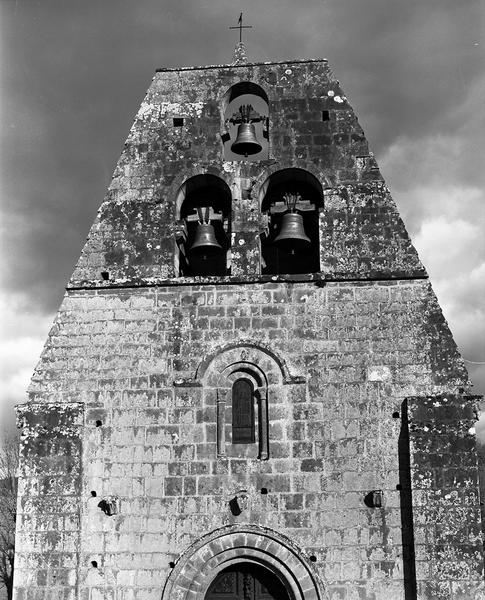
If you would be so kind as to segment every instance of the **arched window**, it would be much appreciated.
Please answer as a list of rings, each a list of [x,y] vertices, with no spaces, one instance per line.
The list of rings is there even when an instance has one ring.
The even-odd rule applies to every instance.
[[[215,414],[216,422],[215,435],[217,457],[250,458],[264,460],[269,459],[269,399],[273,398],[273,402],[280,403],[286,396],[282,388],[282,377],[286,377],[286,369],[283,375],[282,366],[270,353],[251,344],[236,344],[204,360],[199,367],[197,377],[203,385],[203,390],[207,385],[215,396],[216,409]]]
[[[255,442],[255,425],[254,402],[254,390],[252,382],[244,377],[235,381],[232,388],[232,443],[237,444],[250,444]]]

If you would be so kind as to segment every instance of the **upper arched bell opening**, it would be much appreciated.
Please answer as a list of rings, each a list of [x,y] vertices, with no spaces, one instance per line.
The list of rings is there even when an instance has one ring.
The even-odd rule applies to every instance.
[[[252,82],[248,81],[242,81],[232,86],[226,93],[224,97],[225,106],[237,98],[242,95],[247,94],[260,97],[264,101],[267,106],[268,104],[268,97],[266,93],[263,88],[256,84]]]
[[[261,211],[267,215],[268,229],[261,235],[262,261],[262,274],[286,274],[312,273],[320,271],[319,250],[319,212],[323,207],[323,192],[321,184],[315,176],[305,170],[297,168],[290,168],[273,173],[261,187]]]
[[[269,151],[268,139],[269,117],[269,107],[267,94],[260,86],[251,82],[239,82],[230,88],[223,97],[222,105],[224,128],[221,136],[223,144],[224,160],[233,161],[247,160],[254,161],[267,159]]]
[[[217,176],[209,174],[200,174],[189,179],[180,187],[176,201],[179,222],[181,227],[177,239],[178,246],[179,274],[183,276],[190,276],[225,275],[229,273],[229,266],[228,255],[230,247],[231,205],[231,193],[227,184]]]

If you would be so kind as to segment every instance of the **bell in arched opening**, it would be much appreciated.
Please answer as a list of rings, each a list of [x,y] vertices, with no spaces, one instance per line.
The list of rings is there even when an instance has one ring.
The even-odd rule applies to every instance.
[[[284,199],[289,211],[283,215],[280,230],[274,241],[279,247],[283,248],[291,254],[294,254],[298,251],[306,250],[311,243],[310,238],[306,235],[303,220],[303,216],[296,211],[295,207],[298,200],[300,198],[298,194],[285,194]]]
[[[199,207],[196,211],[197,215],[197,223],[192,243],[188,251],[189,262],[195,275],[212,275],[223,274],[224,268],[223,264],[225,252],[223,246],[218,241],[214,225],[210,222],[212,220],[216,221],[221,219],[222,215],[214,214],[210,207],[203,208]]]
[[[274,172],[263,184],[265,193],[261,203],[261,212],[265,217],[264,228],[261,233],[261,272],[266,275],[305,274],[320,272],[321,247],[320,242],[320,212],[323,207],[323,195],[320,182],[306,170],[290,168]]]
[[[235,153],[246,157],[250,155],[258,154],[262,150],[262,146],[257,139],[254,123],[261,121],[262,119],[260,115],[254,111],[251,105],[244,105],[239,108],[239,114],[236,113],[230,121],[235,124],[239,123],[237,137],[231,147],[231,151]]]

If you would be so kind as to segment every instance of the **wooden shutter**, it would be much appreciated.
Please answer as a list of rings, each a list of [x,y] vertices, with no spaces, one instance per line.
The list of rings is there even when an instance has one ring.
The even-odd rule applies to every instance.
[[[234,382],[232,390],[232,433],[233,443],[245,444],[254,443],[255,439],[254,407],[253,392],[253,385],[248,379],[239,379]]]

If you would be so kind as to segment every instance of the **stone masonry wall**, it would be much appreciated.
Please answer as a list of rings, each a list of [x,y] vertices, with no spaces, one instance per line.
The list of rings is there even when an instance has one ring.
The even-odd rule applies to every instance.
[[[68,291],[34,377],[30,392],[32,401],[84,402],[85,411],[79,587],[82,599],[117,598],[159,599],[167,577],[185,550],[204,533],[235,523],[247,523],[268,528],[291,538],[304,552],[333,600],[407,598],[403,578],[412,556],[403,557],[402,519],[410,519],[400,507],[402,403],[406,397],[436,395],[467,388],[466,373],[428,283],[419,280],[403,282],[266,284]],[[269,386],[269,460],[260,460],[230,446],[226,457],[216,457],[216,413],[217,391],[210,379],[198,378],[201,364],[228,347],[259,348],[285,366]],[[473,561],[473,570],[447,572],[447,589],[477,590],[481,560],[456,546],[454,560]],[[470,510],[461,513],[443,502],[441,519],[454,519],[456,529],[479,526],[475,482],[470,482]],[[42,598],[28,544],[20,544],[20,551],[33,572],[27,597]],[[101,497],[119,496],[120,513],[109,517],[98,508]],[[243,489],[246,508],[237,517],[230,512],[229,501]],[[439,538],[422,545],[419,537],[420,562],[435,555]],[[383,508],[369,508],[364,500],[372,490],[383,490]],[[451,485],[449,493],[467,493],[468,482]],[[456,404],[455,414],[468,418],[467,406]],[[419,481],[420,466],[417,460],[412,463],[414,481]],[[32,493],[25,489],[23,502],[30,502]],[[424,591],[418,598],[435,598]],[[56,523],[45,526],[55,533]],[[442,451],[436,444],[437,461]],[[37,570],[46,571],[40,560]]]
[[[443,396],[408,398],[406,407],[412,458],[411,463],[413,512],[415,517],[416,560],[418,588],[422,596],[443,600],[450,598],[464,600],[475,597],[477,583],[483,576],[483,545],[481,536],[478,470],[475,442],[474,427],[478,418],[478,397],[449,394]]]
[[[325,60],[292,62],[162,71],[157,73],[136,116],[107,193],[70,282],[72,286],[105,286],[127,282],[162,283],[179,275],[175,269],[177,248],[174,235],[178,217],[176,199],[180,186],[192,176],[207,173],[217,176],[226,183],[232,194],[233,275],[254,276],[260,273],[259,249],[256,241],[267,225],[260,211],[265,181],[275,172],[289,168],[305,170],[319,181],[325,195],[325,211],[321,216],[321,271],[334,278],[396,277],[426,276],[382,177],[354,112]],[[224,99],[229,88],[240,81],[249,81],[262,87],[269,99],[269,160],[231,162],[223,161]],[[184,127],[173,127],[173,117],[184,117]],[[109,282],[102,279],[101,272],[109,273]]]
[[[244,540],[266,547],[273,560],[288,559],[294,579],[307,586],[296,600],[465,600],[483,600],[475,455],[471,446],[473,413],[467,374],[419,260],[354,113],[326,60],[312,60],[158,71],[134,120],[109,188],[76,267],[31,383],[28,403],[18,411],[23,432],[17,545],[16,600],[199,600],[203,592],[193,570],[209,561],[208,538],[214,552],[222,543],[244,545]],[[269,219],[262,209],[269,183],[277,177],[307,183],[319,213],[320,271],[293,275],[262,275],[261,244]],[[230,273],[216,277],[179,277],[177,241],[182,189],[196,175],[216,176],[227,200],[231,234]],[[225,108],[230,87],[243,81],[259,85],[267,96],[269,115],[268,160],[224,161]],[[257,387],[257,440],[253,445],[232,444],[230,385],[243,372]],[[194,583],[200,595],[188,591]]]
[[[21,435],[15,566],[14,575],[15,596],[17,600],[53,598],[75,599],[78,588],[79,563],[80,559],[81,510],[83,493],[82,476],[82,448],[84,417],[82,403],[75,402],[61,403],[33,403],[19,407],[18,418],[22,430]]]

